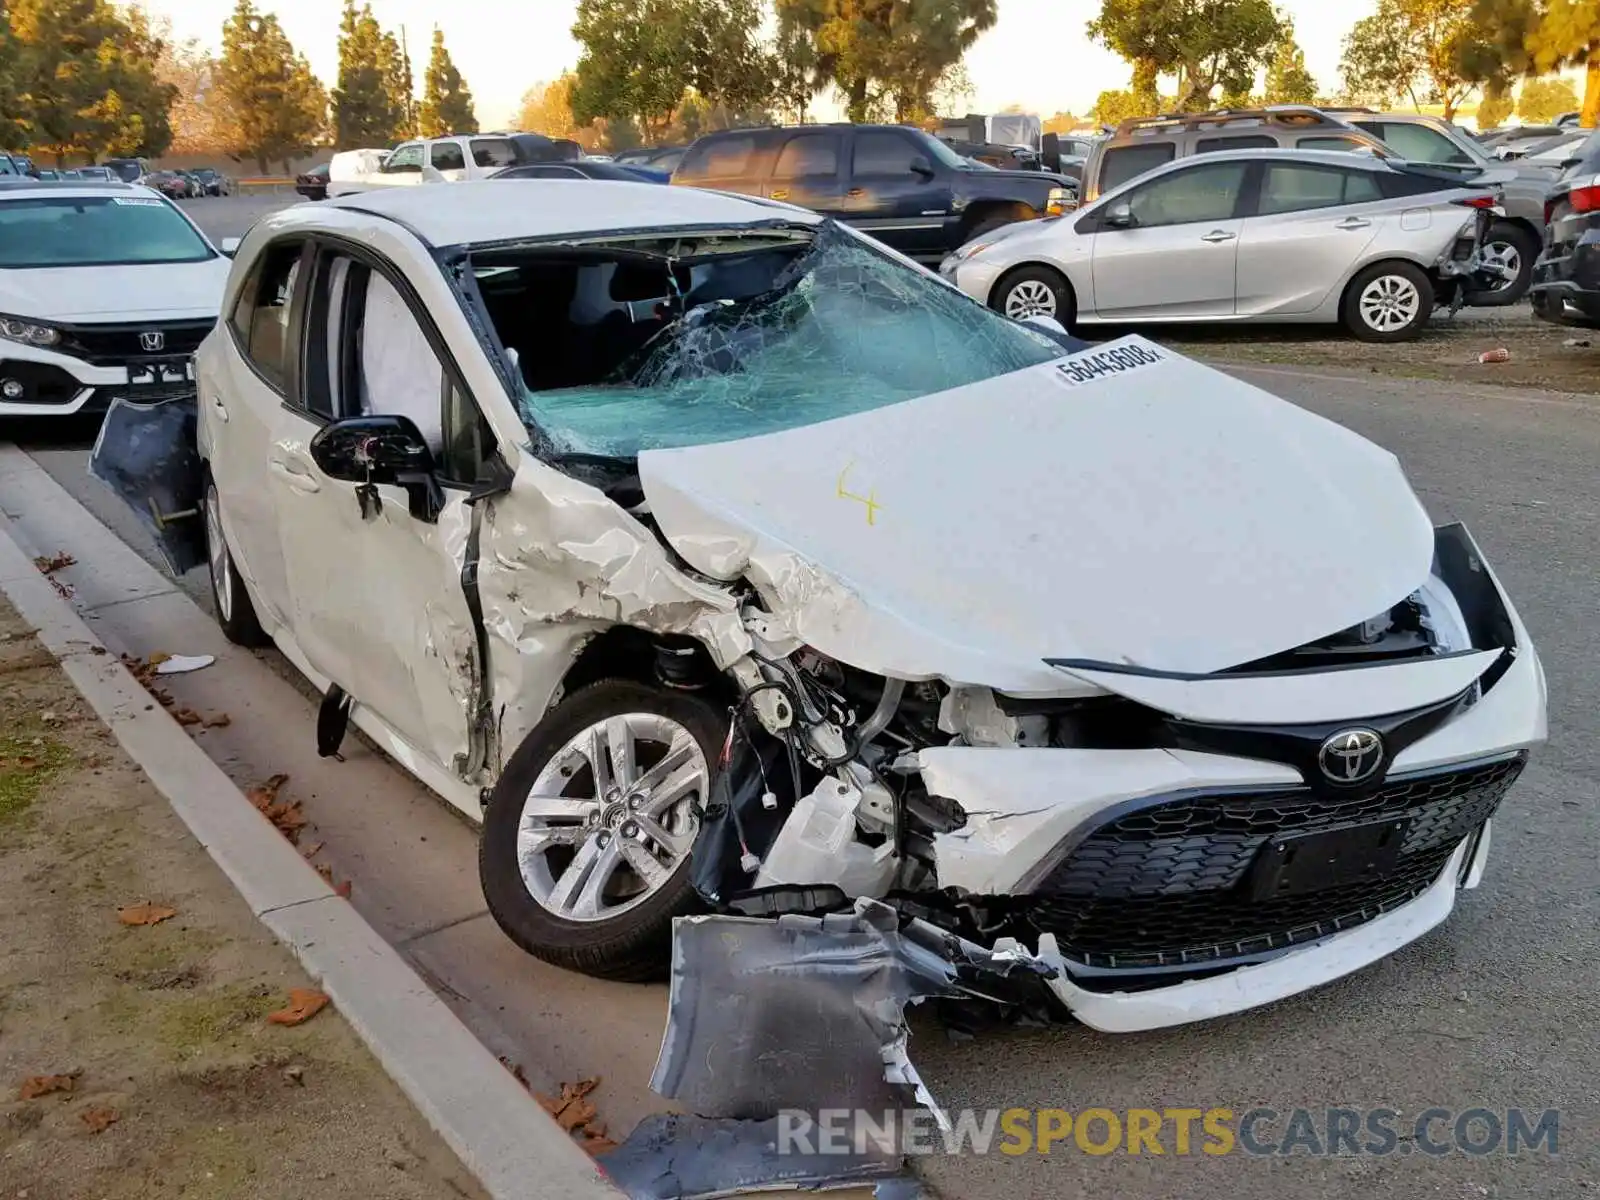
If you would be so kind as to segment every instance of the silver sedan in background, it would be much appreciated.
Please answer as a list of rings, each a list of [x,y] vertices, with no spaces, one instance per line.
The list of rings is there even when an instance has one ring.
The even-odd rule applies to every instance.
[[[1146,174],[1064,217],[1013,224],[988,233],[946,258],[940,272],[967,294],[1014,318],[1048,316],[1064,324],[1221,321],[1338,323],[1363,340],[1394,341],[1414,336],[1439,305],[1454,304],[1463,286],[1484,287],[1502,278],[1481,253],[1484,235],[1497,213],[1505,169],[1450,168],[1343,153],[1263,149],[1193,155]]]

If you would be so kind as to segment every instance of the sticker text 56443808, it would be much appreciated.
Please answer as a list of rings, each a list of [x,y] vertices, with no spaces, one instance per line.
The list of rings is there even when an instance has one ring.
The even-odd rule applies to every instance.
[[[1107,377],[1121,375],[1166,361],[1167,355],[1152,344],[1128,344],[1105,350],[1081,353],[1064,359],[1055,364],[1056,378],[1066,386],[1076,386]]]

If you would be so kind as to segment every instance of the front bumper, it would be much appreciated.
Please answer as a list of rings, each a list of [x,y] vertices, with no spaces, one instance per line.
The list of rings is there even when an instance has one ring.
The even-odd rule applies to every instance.
[[[77,416],[105,412],[112,399],[119,396],[141,402],[154,402],[193,388],[192,373],[186,355],[158,359],[90,362],[55,350],[0,340],[0,391],[11,380],[21,387],[21,396],[9,399],[0,393],[0,417]],[[130,383],[130,369],[142,379]],[[159,363],[160,379],[152,368]]]

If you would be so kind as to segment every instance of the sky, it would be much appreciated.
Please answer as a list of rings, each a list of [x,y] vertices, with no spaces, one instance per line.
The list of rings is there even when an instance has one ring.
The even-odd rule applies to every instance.
[[[569,34],[578,0],[538,0],[516,7],[488,0],[373,0],[374,13],[386,29],[405,30],[419,88],[435,23],[442,25],[448,49],[474,94],[481,127],[506,128],[513,122],[523,92],[575,65],[580,50]],[[1085,114],[1101,90],[1128,86],[1129,66],[1114,54],[1090,42],[1083,28],[1099,11],[1099,0],[999,0],[998,23],[968,52],[967,67],[974,89],[970,110],[993,113],[1013,103],[1046,117],[1062,110]],[[1336,86],[1342,39],[1352,24],[1373,11],[1375,0],[1331,4],[1324,0],[1284,0],[1282,7],[1292,18],[1310,70],[1328,91]],[[319,77],[331,88],[337,74],[337,34],[341,5],[334,0],[257,0],[259,9],[276,12],[292,43],[306,54]],[[194,37],[215,49],[220,47],[220,27],[234,6],[231,0],[149,0],[149,9],[169,15],[178,39]],[[835,115],[819,102],[812,115],[819,118]]]

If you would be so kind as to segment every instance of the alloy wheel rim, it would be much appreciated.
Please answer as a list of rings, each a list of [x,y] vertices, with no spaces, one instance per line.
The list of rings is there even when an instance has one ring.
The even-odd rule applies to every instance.
[[[1363,321],[1374,331],[1389,333],[1399,331],[1416,319],[1421,307],[1420,295],[1413,281],[1398,275],[1384,275],[1372,280],[1360,294],[1358,305]]]
[[[220,519],[220,506],[215,487],[208,487],[205,497],[204,510],[207,539],[208,567],[219,614],[223,621],[231,620],[232,612],[232,577],[230,557],[223,534]]]
[[[1054,292],[1044,283],[1037,280],[1023,280],[1012,287],[1005,300],[1004,310],[1007,317],[1018,320],[1034,316],[1054,317],[1056,313],[1056,302]]]
[[[524,800],[515,843],[519,870],[529,895],[552,915],[574,922],[601,922],[624,914],[660,891],[685,863],[700,828],[696,807],[708,798],[710,769],[699,743],[684,725],[660,714],[635,712],[608,717],[581,730],[547,761]]]
[[[1482,252],[1483,261],[1506,269],[1510,273],[1493,287],[1488,290],[1490,294],[1506,290],[1514,286],[1520,276],[1522,258],[1519,250],[1514,243],[1506,241],[1495,241],[1485,246]]]

